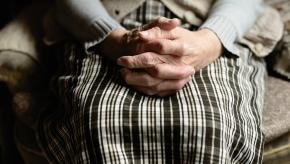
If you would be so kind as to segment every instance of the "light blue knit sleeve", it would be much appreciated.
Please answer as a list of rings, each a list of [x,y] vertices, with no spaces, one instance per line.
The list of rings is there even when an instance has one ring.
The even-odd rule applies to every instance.
[[[223,45],[225,49],[235,55],[239,56],[239,52],[235,46],[234,43],[245,34],[250,27],[253,26],[258,17],[263,13],[265,7],[262,0],[217,0],[213,6],[210,12],[207,20],[202,24],[201,28],[206,28],[210,29],[216,33]]]
[[[110,16],[104,7],[102,3],[98,0],[56,0],[56,16],[57,22],[76,38],[80,41],[86,42],[87,43],[96,44],[100,42],[105,39],[108,34],[112,31],[117,28],[121,28],[122,26]]]

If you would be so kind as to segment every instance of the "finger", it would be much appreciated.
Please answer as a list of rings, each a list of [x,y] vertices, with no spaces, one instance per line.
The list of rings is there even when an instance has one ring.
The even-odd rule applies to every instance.
[[[155,96],[164,97],[169,96],[174,94],[178,91],[169,91],[159,92],[159,93],[156,91],[151,90],[151,89],[139,87],[132,87],[135,89],[139,92],[150,96],[157,95]]]
[[[150,41],[156,39],[168,39],[173,40],[177,38],[171,31],[164,30],[159,27],[154,27],[150,29],[147,29],[149,30],[139,32],[139,38],[144,41]]]
[[[181,24],[180,20],[176,18],[172,19],[171,19],[164,17],[159,17],[157,18],[152,22],[143,26],[142,28],[142,32],[143,31],[150,29],[154,27],[158,27],[164,30],[171,30],[180,25]]]
[[[156,40],[143,44],[144,50],[149,51],[150,51],[163,55],[169,55],[182,56],[186,56],[188,55],[187,51],[188,47],[187,45],[179,42],[165,39],[160,39]]]
[[[147,71],[151,76],[162,79],[183,79],[195,73],[195,71],[193,67],[188,65],[184,65],[180,66],[181,65],[175,65],[163,63],[164,64],[159,64],[155,65],[152,67],[146,69],[146,73]]]
[[[126,68],[124,68],[120,70],[123,77],[127,84],[132,85],[145,87],[149,87],[157,85],[163,81],[163,80],[152,77],[152,76],[145,72],[134,72]]]
[[[158,92],[151,89],[147,87],[145,87],[133,86],[133,88],[142,93],[150,96],[156,95]]]
[[[170,93],[176,92],[182,89],[190,80],[190,78],[184,78],[186,79],[176,80],[168,80],[164,81],[158,85],[150,87],[134,86],[133,87],[137,90],[148,95],[168,95]]]
[[[146,52],[141,54],[133,56],[123,56],[117,59],[117,64],[126,68],[134,69],[141,68],[148,68],[153,66],[157,64],[163,63],[158,56],[159,55],[152,52]]]
[[[183,79],[177,80],[166,80],[156,86],[150,89],[158,91],[158,93],[172,91],[178,91],[182,89],[191,79],[191,77],[188,77]]]
[[[156,95],[160,97],[165,97],[170,96],[176,93],[176,91],[163,91],[165,92],[161,92]]]

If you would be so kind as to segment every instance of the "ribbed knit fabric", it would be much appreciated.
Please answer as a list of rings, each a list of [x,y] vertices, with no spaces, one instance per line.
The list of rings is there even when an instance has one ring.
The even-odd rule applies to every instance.
[[[118,28],[122,28],[122,26],[118,23],[110,18],[111,19],[104,20],[103,18],[99,18],[95,20],[94,20],[91,26],[92,31],[94,31],[94,40],[85,42],[85,47],[87,47],[88,48],[100,43],[101,42],[109,35],[111,31]]]
[[[264,5],[262,0],[238,0],[240,1],[232,0],[217,0],[211,9],[210,13],[209,11],[209,16],[208,21],[210,21],[211,17],[215,17],[217,16],[224,17],[227,21],[231,22],[231,24],[235,29],[237,33],[237,37],[240,38],[253,26],[258,17],[262,14],[265,9]]]
[[[214,31],[217,35],[226,49],[233,54],[239,56],[239,52],[234,44],[236,40],[244,35],[244,34],[254,23],[263,10],[262,0],[241,0],[237,1],[227,0],[217,0],[209,13],[208,17],[202,27],[203,28],[208,28]],[[88,48],[99,43],[114,29],[122,27],[113,18],[109,16],[105,8],[99,0],[88,0],[84,2],[77,0],[59,0],[58,5],[60,15],[62,23],[73,35],[84,40],[91,40],[85,44]],[[194,1],[185,0],[176,2],[176,6],[181,5],[190,6],[190,9],[197,11],[191,11],[202,17],[206,14],[205,10],[211,1],[212,0],[202,1]],[[116,11],[124,11],[122,7],[126,7],[126,4],[121,6],[115,6]],[[114,3],[113,1],[107,0],[103,0],[107,3]],[[133,3],[129,1],[124,0],[124,4]],[[85,26],[88,26],[93,29],[86,30]],[[170,7],[173,11],[174,8]]]
[[[239,56],[239,54],[238,50],[234,44],[238,36],[237,30],[235,28],[231,21],[229,21],[226,17],[218,16],[212,16],[200,27],[203,28],[207,28],[211,30],[216,33],[216,34],[222,43],[225,49],[232,53],[233,54]]]
[[[56,3],[57,10],[56,14],[56,18],[61,25],[77,39],[83,42],[92,41],[98,43],[104,40],[109,33],[113,30],[122,26],[110,16],[102,4],[99,0],[86,0],[85,2],[77,0],[57,0]]]
[[[214,5],[211,10],[208,18],[200,28],[206,28],[210,29],[216,33],[225,48],[226,49],[233,54],[239,56],[239,52],[234,44],[237,39],[242,38],[245,33],[249,30],[251,26],[253,26],[256,20],[264,11],[264,7],[261,0],[243,0],[239,1],[219,0]]]

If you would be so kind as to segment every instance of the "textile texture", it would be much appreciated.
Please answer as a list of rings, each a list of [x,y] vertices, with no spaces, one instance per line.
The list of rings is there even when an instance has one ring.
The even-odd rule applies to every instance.
[[[290,116],[290,112],[289,108],[290,104],[290,99],[289,95],[290,91],[290,83],[286,81],[276,78],[272,77],[268,77],[267,79],[266,88],[265,101],[263,113],[263,120],[262,127],[263,131],[266,135],[265,142],[267,143],[271,142],[287,132],[290,132],[290,122],[289,120]]]
[[[261,163],[264,140],[264,136],[261,130],[261,117],[263,104],[265,68],[263,59],[257,58],[246,48],[240,47],[242,54],[240,58],[230,58],[223,55],[216,61],[192,76],[192,80],[180,91],[174,95],[164,98],[147,96],[137,92],[124,83],[119,72],[120,68],[97,52],[87,53],[83,45],[68,42],[64,48],[64,56],[60,60],[60,72],[52,81],[63,105],[59,109],[43,111],[38,128],[38,140],[47,157],[51,163],[255,163]],[[139,8],[124,19],[122,23],[124,27],[133,28],[149,22],[159,15],[170,17],[176,17],[158,1],[151,0],[146,2]],[[195,28],[185,24],[184,27],[191,29]]]
[[[289,164],[290,160],[290,132],[288,132],[276,139],[271,142],[265,146],[263,164],[277,164],[275,163],[284,164]]]
[[[278,10],[283,20],[285,26],[284,31],[283,37],[279,44],[276,48],[269,60],[270,60],[270,66],[272,70],[276,72],[280,75],[290,80],[290,1],[286,0],[266,0],[267,3],[272,6]]]

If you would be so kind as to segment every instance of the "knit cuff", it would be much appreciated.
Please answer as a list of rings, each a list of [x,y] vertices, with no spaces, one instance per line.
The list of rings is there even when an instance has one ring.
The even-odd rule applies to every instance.
[[[94,38],[92,41],[85,42],[85,46],[86,50],[88,50],[102,42],[112,31],[118,28],[123,28],[118,22],[111,18],[107,19],[106,20],[102,18],[97,18],[99,19],[94,20],[91,25],[90,29],[91,29],[95,37]]]
[[[238,38],[238,34],[236,29],[232,23],[231,21],[230,21],[226,18],[222,16],[215,15],[207,19],[206,22],[199,28],[207,28],[213,31],[218,37],[226,50],[237,57],[240,57],[238,49],[236,48],[234,44],[237,38]]]

